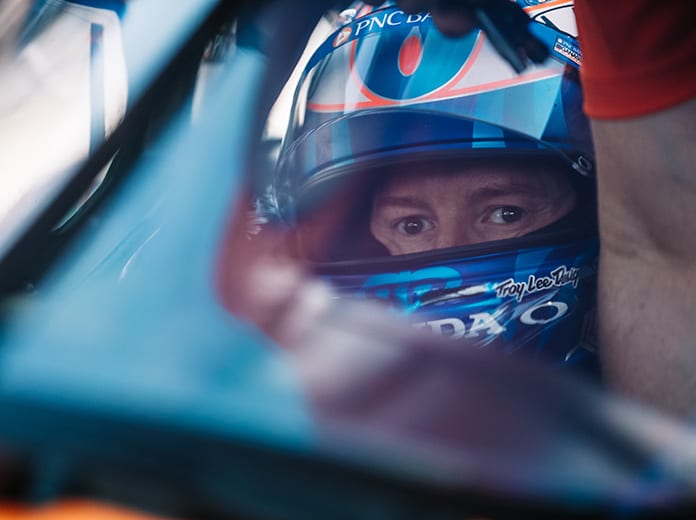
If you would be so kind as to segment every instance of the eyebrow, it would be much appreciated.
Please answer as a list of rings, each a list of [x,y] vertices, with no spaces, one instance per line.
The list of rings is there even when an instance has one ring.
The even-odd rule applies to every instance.
[[[491,198],[521,193],[541,197],[548,195],[545,189],[543,192],[538,185],[534,186],[527,183],[517,182],[512,182],[508,183],[496,183],[476,189],[473,193],[473,197],[478,198]],[[404,196],[399,196],[383,195],[376,198],[376,205],[393,206],[404,206],[426,210],[430,210],[431,206],[426,202],[416,197]]]
[[[405,206],[425,210],[430,210],[431,208],[430,204],[418,198],[406,196],[388,196],[378,196],[375,202],[375,206]]]
[[[543,196],[548,195],[547,190],[542,191],[538,185],[534,186],[524,183],[507,183],[503,184],[495,184],[479,188],[473,192],[475,197],[495,198],[495,197],[521,193],[536,196]]]

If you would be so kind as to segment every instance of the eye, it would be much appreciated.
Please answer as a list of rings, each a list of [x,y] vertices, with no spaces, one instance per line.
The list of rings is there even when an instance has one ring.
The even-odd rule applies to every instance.
[[[491,222],[498,224],[510,224],[519,221],[523,217],[524,211],[522,208],[515,206],[504,206],[495,209],[492,213],[490,217]]]
[[[397,230],[402,233],[408,235],[417,235],[425,231],[431,230],[433,226],[431,222],[424,218],[412,216],[404,218],[398,221],[396,225]]]

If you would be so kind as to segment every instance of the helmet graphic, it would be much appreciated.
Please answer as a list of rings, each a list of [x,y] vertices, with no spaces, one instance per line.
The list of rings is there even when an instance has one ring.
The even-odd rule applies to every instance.
[[[573,32],[572,1],[544,3],[520,1],[534,20],[530,27],[551,49],[553,58],[518,75],[496,52],[481,31],[453,40],[440,34],[427,13],[407,14],[389,3],[374,9],[361,9],[361,2],[342,17],[346,24],[336,30],[310,59],[296,91],[290,122],[279,157],[274,187],[280,214],[297,228],[299,254],[318,264],[318,270],[347,296],[378,299],[411,317],[415,325],[458,338],[476,346],[525,353],[559,365],[593,365],[595,356],[589,352],[594,310],[597,248],[592,149],[588,122],[582,112],[582,97],[577,74],[581,54]]]

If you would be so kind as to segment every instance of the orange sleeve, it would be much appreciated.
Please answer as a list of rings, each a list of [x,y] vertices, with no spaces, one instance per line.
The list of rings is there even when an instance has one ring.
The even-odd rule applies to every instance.
[[[623,118],[643,115],[671,107],[696,96],[696,33],[693,14],[694,4],[691,0],[629,0],[608,2],[604,0],[575,0],[575,10],[583,56],[581,75],[584,90],[586,114],[595,118]]]

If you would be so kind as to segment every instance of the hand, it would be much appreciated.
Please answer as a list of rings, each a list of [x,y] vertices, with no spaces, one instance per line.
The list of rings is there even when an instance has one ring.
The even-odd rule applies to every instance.
[[[287,227],[273,222],[263,223],[260,230],[249,235],[249,195],[243,195],[237,202],[237,207],[226,233],[217,267],[216,283],[219,299],[224,308],[237,317],[253,325],[276,343],[292,352],[316,348],[320,351],[330,344],[352,351],[359,345],[379,350],[381,345],[403,343],[420,334],[377,303],[360,300],[342,299],[328,283],[313,273],[311,265],[299,258],[292,245],[296,239]],[[322,225],[305,232],[307,247],[319,253],[326,252],[335,236],[333,222],[341,222],[351,212],[353,196],[331,199],[330,203],[315,210]],[[435,339],[424,331],[421,336],[431,338],[431,343],[438,341],[445,345],[451,343]],[[260,224],[253,218],[252,227]]]

